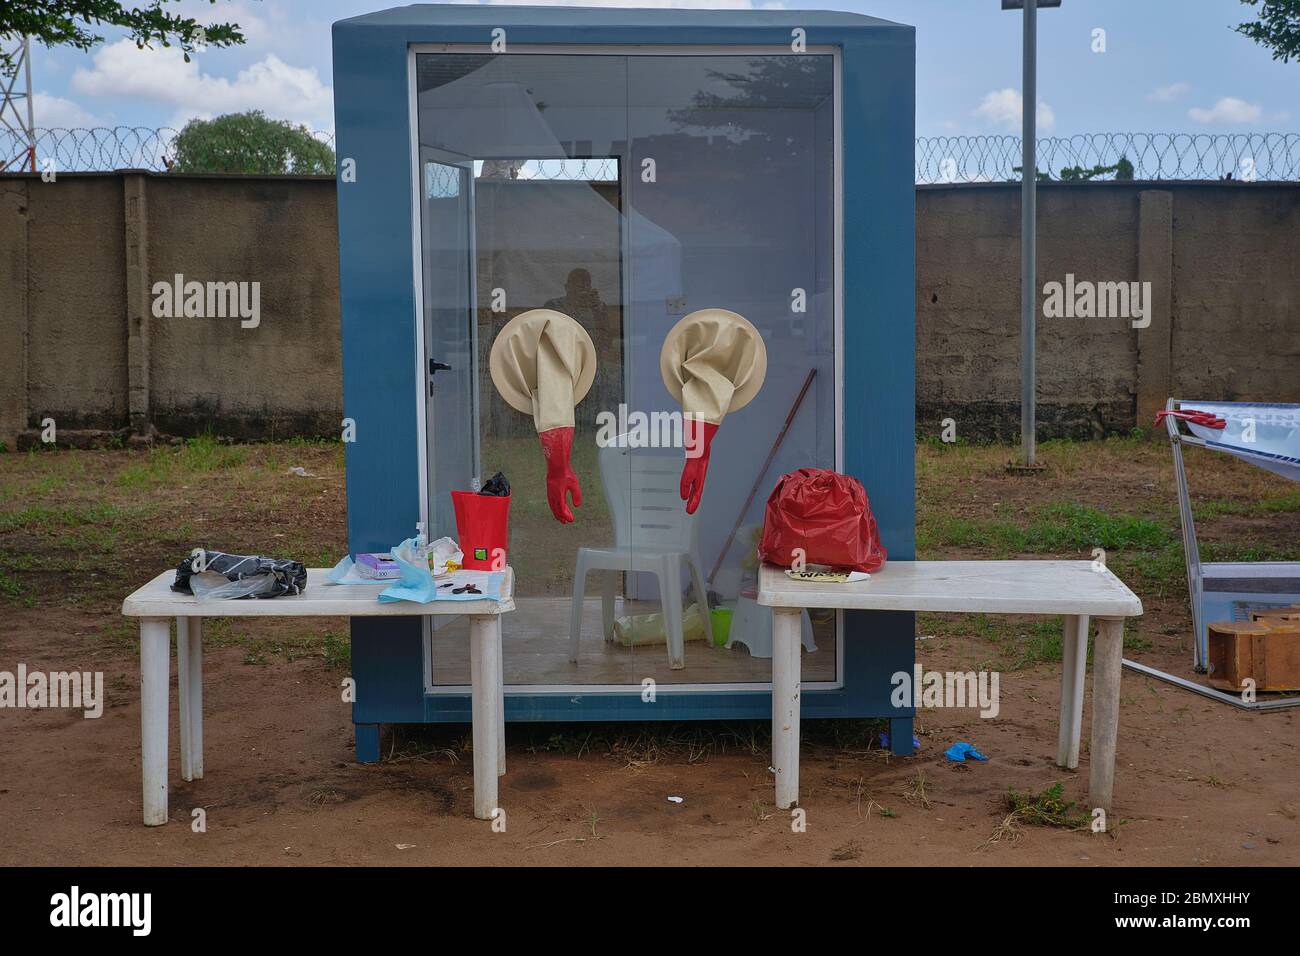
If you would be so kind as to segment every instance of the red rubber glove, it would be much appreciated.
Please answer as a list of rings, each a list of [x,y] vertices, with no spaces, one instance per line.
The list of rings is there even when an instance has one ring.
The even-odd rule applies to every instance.
[[[1185,410],[1170,410],[1166,409],[1158,411],[1154,423],[1158,427],[1166,417],[1181,419],[1216,430],[1226,428],[1226,420],[1209,412],[1189,409]]]
[[[685,511],[692,515],[698,507],[702,496],[709,460],[711,443],[718,430],[719,425],[689,417],[685,419],[686,460],[679,486],[680,497],[687,502]]]
[[[563,426],[540,432],[539,436],[547,470],[546,482],[548,503],[555,518],[562,523],[572,523],[575,519],[566,499],[566,492],[571,494],[573,507],[581,506],[581,489],[576,475],[569,464],[574,432],[573,426]]]

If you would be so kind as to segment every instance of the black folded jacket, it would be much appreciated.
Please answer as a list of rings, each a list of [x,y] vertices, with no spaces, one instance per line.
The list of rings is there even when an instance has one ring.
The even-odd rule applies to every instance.
[[[264,598],[298,594],[305,590],[307,571],[304,564],[294,560],[252,556],[233,555],[215,551],[206,551],[201,566],[202,571],[220,574],[232,582],[261,577],[266,579],[265,586],[248,596]],[[180,563],[171,590],[192,594],[190,578],[201,571],[195,569],[195,558],[192,554]]]

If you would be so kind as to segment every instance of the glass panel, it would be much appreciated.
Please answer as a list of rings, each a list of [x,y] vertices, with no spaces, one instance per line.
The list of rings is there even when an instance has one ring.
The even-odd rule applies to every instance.
[[[770,642],[770,615],[753,603],[757,564],[756,545],[766,499],[779,474],[804,466],[835,468],[833,60],[830,56],[647,56],[630,58],[628,70],[629,134],[632,168],[654,173],[631,178],[629,216],[653,229],[673,254],[648,242],[632,244],[629,317],[632,345],[629,403],[636,409],[673,411],[678,408],[662,382],[658,361],[664,337],[682,316],[702,308],[723,308],[746,317],[764,337],[769,364],[764,386],[748,406],[725,417],[713,442],[704,495],[695,517],[699,559],[710,588],[733,612],[731,637],[761,645]],[[699,680],[695,658],[702,657],[712,680],[770,681],[770,659],[754,657],[742,648],[703,654],[688,642],[685,667],[667,680]],[[830,615],[813,627],[817,652],[805,655],[804,680],[835,680],[836,628]],[[806,380],[816,372],[770,466],[762,467]],[[640,575],[628,588],[638,599],[658,599],[654,578]],[[746,507],[746,498],[757,480],[758,492]]]
[[[476,336],[480,474],[503,470],[513,484],[510,560],[516,571],[518,610],[504,619],[506,681],[514,685],[638,685],[643,681],[740,685],[770,680],[770,657],[760,656],[770,637],[770,617],[753,603],[756,538],[767,494],[780,473],[802,466],[836,466],[834,328],[834,180],[833,59],[829,56],[687,56],[422,54],[416,57],[421,145],[457,159],[456,202],[468,202],[464,255],[474,274],[471,328]],[[573,464],[584,493],[575,524],[560,526],[546,507],[544,466],[532,420],[503,403],[491,382],[485,359],[497,332],[515,315],[541,306],[566,313],[588,329],[599,358],[595,384],[577,409]],[[756,326],[768,346],[767,382],[751,404],[726,416],[715,440],[703,502],[691,520],[676,491],[683,462],[680,409],[661,381],[658,353],[670,328],[686,313],[709,307],[737,311]],[[651,645],[607,641],[606,592],[618,617],[661,612],[659,571],[699,614],[706,600],[689,584],[690,556],[715,601],[733,609],[732,635],[750,642],[726,650],[687,640],[684,668],[672,670],[662,635]],[[434,638],[432,682],[437,686],[468,683],[467,644],[458,624]],[[818,650],[805,655],[805,680],[836,681],[836,626],[828,616],[811,629]],[[599,438],[635,431],[640,421],[663,426],[666,443],[640,432],[652,447],[600,447]],[[582,593],[578,662],[569,662],[570,617],[576,592]],[[762,467],[810,374],[811,383],[770,465]],[[573,578],[580,555],[594,568],[583,583]],[[437,475],[429,492],[436,503],[451,489]],[[445,279],[426,264],[426,283]]]
[[[469,488],[475,470],[475,394],[476,376],[471,294],[472,266],[468,245],[473,213],[473,184],[468,164],[451,162],[436,150],[421,149],[423,204],[421,214],[425,326],[426,383],[426,416],[431,538],[454,533],[455,524],[450,497],[445,490]]]

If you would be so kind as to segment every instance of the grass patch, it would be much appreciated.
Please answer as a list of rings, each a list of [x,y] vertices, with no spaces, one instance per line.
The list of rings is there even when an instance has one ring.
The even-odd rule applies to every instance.
[[[931,635],[935,640],[972,638],[990,645],[990,656],[972,661],[976,669],[990,669],[1002,672],[1012,672],[1043,662],[1057,664],[1062,660],[1065,618],[1061,616],[1010,618],[1004,615],[968,614],[941,614],[929,612],[917,614],[917,633]],[[1125,622],[1124,648],[1129,651],[1140,651],[1150,647],[1150,642],[1138,634],[1133,623]],[[926,645],[919,645],[918,661],[925,665]],[[1093,644],[1090,640],[1087,658],[1091,661]]]
[[[248,447],[223,444],[210,434],[206,434],[195,438],[187,439],[180,449],[173,453],[178,467],[192,473],[207,473],[233,468],[244,463],[248,456]]]
[[[1008,788],[1007,805],[1010,812],[1018,821],[1031,825],[1055,827],[1073,830],[1090,830],[1091,819],[1088,813],[1078,808],[1076,802],[1066,800],[1063,795],[1063,783],[1059,781],[1037,794],[1030,792],[1021,793],[1012,788]]]
[[[936,638],[973,638],[993,645],[994,659],[978,662],[991,664],[992,670],[1013,671],[1041,662],[1060,662],[1062,655],[1064,618],[1060,616],[1040,618],[1011,619],[1001,615],[946,615],[923,613],[917,616],[919,632],[932,635]],[[918,657],[923,662],[924,647]]]
[[[251,665],[266,665],[276,660],[288,663],[306,659],[321,659],[332,667],[350,667],[350,642],[346,634],[331,630],[319,631],[301,631],[285,634],[262,635],[254,633],[235,633],[232,628],[218,639],[221,643],[244,648],[243,663]]]
[[[0,603],[20,605],[29,607],[34,605],[34,600],[28,593],[25,587],[13,576],[0,570]]]
[[[1250,501],[1230,499],[1215,499],[1194,502],[1194,512],[1197,519],[1219,516],[1249,515],[1261,512],[1270,513],[1291,513],[1300,512],[1300,492],[1291,492],[1285,494],[1263,498],[1257,501]]]
[[[150,449],[146,457],[119,470],[112,480],[118,488],[138,488],[160,483],[180,476],[212,473],[237,469],[249,460],[250,446],[224,444],[209,433],[185,441],[177,447],[162,447]]]
[[[74,528],[110,521],[128,512],[123,509],[105,503],[83,506],[67,506],[61,507],[31,506],[13,511],[0,513],[0,532],[23,530],[45,530],[53,528]]]
[[[321,636],[323,658],[327,666],[333,669],[350,670],[350,638],[348,634],[327,629]]]
[[[1013,842],[1021,836],[1023,826],[1041,826],[1078,832],[1091,830],[1091,817],[1086,811],[1077,808],[1076,802],[1066,800],[1063,795],[1063,783],[1057,782],[1039,793],[1026,792],[1021,793],[1012,788],[1008,789],[1006,804],[1008,811],[983,846],[987,847],[1002,842]]]
[[[945,548],[992,551],[997,558],[1026,553],[1074,553],[1100,547],[1108,551],[1159,548],[1174,539],[1174,532],[1153,520],[1132,515],[1110,515],[1095,508],[1074,503],[1057,502],[1037,509],[1033,518],[1025,524],[995,519],[975,519],[924,512],[918,516],[917,538],[918,552],[930,552]]]
[[[114,476],[113,482],[118,488],[132,489],[163,481],[169,474],[170,455],[165,449],[152,449],[144,461],[132,464],[122,469]]]

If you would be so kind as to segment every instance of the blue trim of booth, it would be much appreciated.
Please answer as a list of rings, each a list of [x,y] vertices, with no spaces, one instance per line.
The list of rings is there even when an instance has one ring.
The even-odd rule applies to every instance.
[[[835,46],[841,49],[843,332],[843,468],[867,487],[884,545],[892,559],[914,559],[915,213],[913,166],[915,71],[914,28],[851,14],[804,11],[615,10],[586,8],[416,5],[337,22],[333,26],[336,145],[339,163],[352,159],[357,179],[338,184],[340,280],[345,415],[356,423],[356,440],[346,446],[349,546],[353,552],[382,550],[412,533],[420,511],[417,429],[424,427],[415,405],[414,316],[408,50],[414,44],[487,44],[496,28],[505,29],[510,50],[535,45],[789,47],[793,29],[805,30],[807,46]],[[469,696],[425,694],[422,628],[417,620],[360,618],[351,623],[359,759],[378,759],[377,724],[468,720]],[[843,689],[806,691],[802,706],[805,717],[888,717],[895,752],[910,753],[912,712],[890,706],[890,674],[913,669],[914,615],[900,612],[846,613]],[[766,718],[771,714],[770,693],[743,691],[674,693],[662,685],[654,706],[643,704],[638,693],[506,695],[507,720],[578,720]]]

